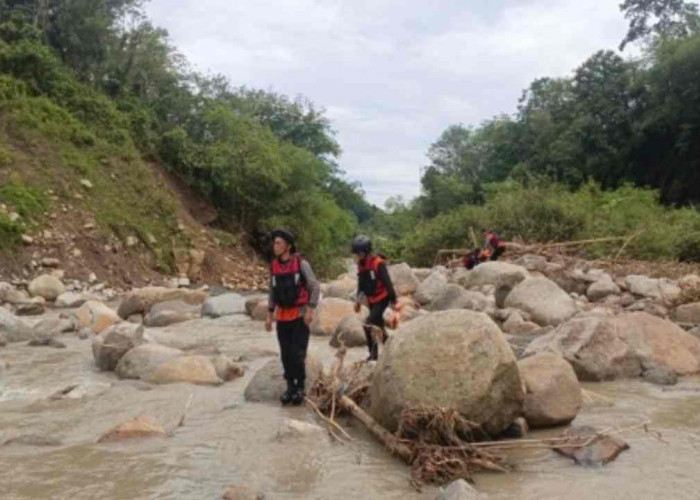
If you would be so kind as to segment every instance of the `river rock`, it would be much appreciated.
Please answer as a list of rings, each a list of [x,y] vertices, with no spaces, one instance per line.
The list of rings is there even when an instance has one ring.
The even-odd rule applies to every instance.
[[[245,305],[246,301],[244,297],[236,293],[229,293],[218,296],[207,298],[202,309],[202,316],[205,317],[216,318],[246,313]]]
[[[331,336],[344,317],[350,314],[354,314],[354,303],[346,300],[335,298],[325,298],[320,303],[314,313],[314,318],[310,326],[312,335],[323,336]],[[363,308],[365,316],[366,314],[366,308]]]
[[[265,364],[262,368],[258,370],[248,384],[244,392],[245,400],[251,402],[268,402],[279,403],[279,399],[286,388],[286,382],[283,377],[283,368],[280,359],[272,359]],[[323,366],[319,358],[310,353],[306,359],[306,389],[308,390],[315,382],[322,373]]]
[[[163,327],[191,320],[198,319],[201,315],[202,307],[199,305],[192,305],[177,299],[176,301],[168,301],[154,305],[144,319],[145,326],[150,327]]]
[[[418,286],[419,282],[408,264],[404,263],[389,266],[388,271],[396,292],[397,296],[410,295],[415,293]]]
[[[528,271],[524,268],[520,266],[504,262],[494,261],[490,261],[480,264],[470,271],[466,286],[469,288],[487,285],[499,286],[505,284],[514,286],[524,280],[528,277]]]
[[[11,343],[28,341],[32,339],[32,329],[26,322],[12,314],[11,312],[0,306],[0,333],[4,334],[7,342]]]
[[[38,316],[42,315],[46,312],[46,308],[44,300],[38,297],[27,302],[18,304],[15,307],[15,314],[18,316]],[[41,300],[34,300],[39,299]]]
[[[161,423],[151,417],[146,415],[142,415],[117,426],[100,437],[98,443],[111,443],[134,439],[141,439],[165,435],[165,430]]]
[[[567,424],[574,420],[582,406],[581,388],[572,366],[560,356],[550,353],[542,353],[519,360],[518,365],[520,374],[526,388],[524,408],[524,415],[530,427],[535,428],[549,427]]]
[[[37,323],[33,328],[33,340],[43,342],[50,338],[73,330],[74,328],[73,322],[67,319],[55,318],[46,318]]]
[[[46,300],[53,301],[66,290],[60,280],[50,275],[41,275],[30,282],[28,289],[31,296],[34,297],[40,296]]]
[[[674,316],[676,321],[680,323],[689,323],[695,325],[700,324],[700,302],[696,302],[694,303],[684,304],[678,307],[675,312]]]
[[[436,500],[479,500],[480,496],[478,492],[463,479],[459,479],[451,483],[446,487],[440,489],[436,497]]]
[[[28,302],[30,298],[28,294],[23,291],[19,290],[12,285],[8,283],[4,282],[0,282],[0,302],[3,302],[11,304],[17,304],[21,303]]]
[[[122,357],[130,350],[143,342],[143,336],[144,330],[143,326],[135,325],[128,323],[120,323],[100,333],[93,341],[92,345],[93,357],[98,368],[102,371],[114,371]]]
[[[463,287],[468,287],[469,283],[469,276],[471,271],[463,267],[455,268],[452,273],[448,277],[448,282],[452,284],[456,284]]]
[[[228,382],[241,377],[244,375],[244,371],[242,367],[234,362],[229,356],[219,355],[211,358],[212,364],[213,364],[218,377],[225,382]]]
[[[92,296],[80,293],[70,292],[65,292],[57,297],[55,304],[56,308],[76,308],[80,307],[84,304],[89,300],[96,300],[95,296]]]
[[[251,314],[251,319],[255,321],[265,321],[269,313],[268,310],[268,301],[269,300],[265,299],[258,302]]]
[[[375,419],[392,432],[396,430],[401,412],[407,407],[415,405],[436,405],[456,409],[471,421],[481,424],[487,432],[497,435],[504,431],[522,411],[524,396],[516,360],[501,331],[486,314],[463,310],[451,310],[422,316],[404,325],[399,334],[392,336],[380,357],[370,390],[371,412]]]
[[[116,374],[122,379],[144,379],[164,363],[172,359],[183,355],[183,352],[177,349],[155,344],[143,344],[130,349],[119,361],[115,370]]]
[[[598,433],[596,429],[590,426],[582,426],[572,428],[566,431],[564,435],[573,437],[572,444],[579,444],[588,442],[588,446],[580,447],[563,446],[554,450],[562,455],[573,459],[576,464],[587,466],[601,466],[613,461],[623,452],[629,449],[629,445],[618,436],[605,435],[594,440],[589,439]]]
[[[418,286],[414,297],[416,301],[422,305],[433,303],[439,298],[448,284],[448,280],[444,273],[434,271],[424,280]]]
[[[117,313],[101,302],[95,301],[88,301],[79,308],[74,314],[76,323],[78,330],[88,329],[94,334],[99,334],[119,321]]]
[[[683,289],[691,289],[700,288],[700,277],[696,274],[689,274],[682,277],[678,282],[679,286]]]
[[[563,356],[573,367],[579,379],[583,381],[597,381],[641,376],[645,363],[652,363],[669,368],[679,375],[688,375],[700,372],[700,341],[671,322],[642,312],[625,313],[615,316],[610,316],[590,314],[574,318],[558,327],[555,331],[532,342],[525,352],[525,356],[542,352],[552,352]]]
[[[337,348],[341,347],[341,340],[346,347],[353,347],[366,346],[366,340],[363,325],[362,317],[357,314],[352,313],[345,316],[340,322],[335,329],[332,337],[329,343],[332,347]]]
[[[224,500],[265,500],[265,494],[246,485],[238,484],[229,486],[225,491],[222,498]]]
[[[307,437],[322,439],[326,436],[326,431],[318,425],[293,419],[284,419],[280,425],[275,438],[279,441],[284,441]]]
[[[346,300],[354,300],[357,294],[357,279],[347,275],[345,275],[339,279],[329,283],[324,296],[328,298],[336,298]]]
[[[508,318],[503,324],[503,331],[506,333],[515,335],[526,334],[531,334],[538,331],[541,327],[533,322],[525,321],[520,313],[516,311],[512,311]]]
[[[525,254],[518,258],[514,263],[524,268],[528,271],[534,271],[542,273],[546,273],[548,262],[546,258],[542,256],[533,254]]]
[[[482,294],[478,292],[466,290],[458,285],[447,285],[442,291],[436,300],[427,306],[426,309],[434,311],[442,311],[454,309],[467,309],[475,311],[483,311],[487,309],[489,303],[486,297]]]
[[[122,319],[126,319],[134,314],[144,314],[148,313],[153,305],[168,301],[182,301],[188,304],[195,305],[200,305],[204,303],[208,296],[206,292],[199,290],[177,289],[173,289],[162,287],[147,287],[134,290],[127,295],[119,306],[118,313]]]
[[[595,302],[602,300],[611,295],[618,295],[621,291],[618,285],[611,279],[604,279],[592,283],[588,288],[586,297],[587,296],[590,301]]]
[[[681,293],[681,289],[666,279],[653,279],[646,276],[636,275],[631,275],[626,277],[626,284],[629,291],[634,295],[657,300],[662,300],[668,303],[672,302],[678,298]]]
[[[670,369],[666,367],[656,366],[643,372],[643,379],[648,382],[658,385],[667,386],[671,386],[677,384],[678,378],[676,374]]]
[[[505,302],[505,307],[520,309],[530,314],[532,320],[542,326],[557,325],[574,316],[578,312],[575,301],[555,283],[547,278],[529,278],[518,284],[508,295]]]
[[[262,301],[267,302],[267,295],[258,294],[256,295],[246,297],[245,306],[246,314],[252,316],[255,310]]]
[[[200,385],[218,385],[222,382],[218,376],[214,365],[209,357],[205,356],[182,356],[171,359],[162,364],[152,372],[146,376],[145,381],[156,384],[185,383],[190,383]]]

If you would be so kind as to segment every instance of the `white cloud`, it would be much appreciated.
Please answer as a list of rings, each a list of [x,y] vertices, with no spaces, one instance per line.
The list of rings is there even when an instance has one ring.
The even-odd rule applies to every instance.
[[[514,112],[521,91],[536,77],[566,75],[597,49],[615,49],[627,28],[616,3],[609,0],[493,0],[489,2],[457,0],[426,2],[419,0],[234,0],[153,0],[146,6],[154,22],[168,29],[178,47],[198,69],[227,74],[234,84],[277,90],[293,96],[301,93],[328,110],[344,152],[340,163],[351,179],[361,180],[371,200],[381,204],[387,196],[401,194],[409,198],[418,194],[420,173],[428,147],[450,123],[476,124],[497,114]]]

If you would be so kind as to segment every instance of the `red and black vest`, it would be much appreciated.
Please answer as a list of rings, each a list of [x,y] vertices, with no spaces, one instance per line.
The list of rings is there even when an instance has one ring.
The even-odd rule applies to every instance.
[[[505,246],[505,244],[499,237],[496,233],[489,233],[487,236],[487,240],[489,245],[493,247],[494,249]]]
[[[388,297],[388,292],[385,285],[379,276],[379,267],[384,262],[381,257],[374,255],[369,255],[358,264],[358,285],[359,291],[363,293],[367,298],[370,304],[378,303]]]
[[[273,296],[276,305],[287,308],[292,307],[300,307],[306,305],[309,301],[309,293],[301,269],[302,257],[296,253],[286,263],[277,258],[273,259],[271,266],[271,277]]]

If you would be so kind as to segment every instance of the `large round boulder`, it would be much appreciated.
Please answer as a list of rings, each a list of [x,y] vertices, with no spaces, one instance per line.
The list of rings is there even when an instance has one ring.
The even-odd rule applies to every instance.
[[[617,295],[621,293],[620,287],[611,279],[607,278],[591,283],[587,290],[587,298],[592,302],[596,302],[602,300],[611,295]]]
[[[66,290],[60,279],[50,275],[41,275],[30,282],[28,289],[31,296],[34,297],[41,297],[49,301],[53,301]]]
[[[178,356],[163,363],[157,368],[146,376],[145,381],[156,384],[184,383],[188,383],[200,385],[218,385],[222,382],[217,374],[216,369],[211,359],[206,356],[193,356]]]
[[[681,289],[676,285],[667,279],[656,279],[641,275],[631,275],[626,278],[625,283],[629,291],[636,296],[657,300],[661,300],[670,303],[676,300],[681,295]]]
[[[0,306],[0,334],[4,334],[5,340],[10,343],[28,341],[32,339],[33,333],[32,329],[29,324],[14,315],[6,309]]]
[[[575,301],[554,282],[546,278],[529,278],[518,284],[507,296],[505,300],[505,307],[519,309],[528,313],[533,321],[541,326],[558,325],[575,315],[578,311]]]
[[[392,336],[380,357],[370,390],[371,413],[381,424],[392,432],[396,430],[402,410],[419,405],[447,407],[456,409],[468,419],[481,425],[487,433],[499,435],[521,414],[524,395],[515,357],[500,329],[486,314],[463,310],[452,310],[422,316],[404,325],[397,334]]]
[[[229,316],[246,313],[246,299],[242,296],[236,293],[228,293],[219,296],[208,298],[204,303],[202,310],[202,316],[213,318],[217,318],[225,316]]]
[[[518,361],[521,376],[526,388],[524,408],[524,415],[530,427],[535,428],[549,427],[567,424],[574,420],[582,406],[581,388],[572,366],[560,356],[552,353],[541,353]]]
[[[281,396],[286,388],[286,382],[283,376],[283,368],[280,359],[272,359],[265,364],[262,368],[258,370],[248,384],[244,392],[245,401],[256,402],[271,402],[278,403]],[[323,371],[323,366],[319,358],[310,353],[306,359],[306,389],[311,388]]]
[[[143,344],[130,349],[120,360],[117,365],[115,371],[118,376],[123,379],[144,379],[162,364],[172,359],[183,355],[183,352],[177,349],[155,344]]]
[[[205,292],[200,290],[174,289],[161,287],[147,287],[134,290],[127,295],[119,306],[118,313],[121,318],[126,319],[135,314],[147,314],[154,305],[162,302],[179,300],[192,305],[202,305],[209,295]]]
[[[404,263],[389,266],[388,271],[396,292],[397,296],[410,295],[415,293],[419,283],[419,281],[408,264]]]
[[[579,379],[583,381],[597,381],[640,376],[649,364],[654,364],[672,369],[677,375],[688,375],[700,372],[700,341],[670,321],[642,312],[628,312],[615,316],[592,314],[574,318],[550,333],[533,341],[524,352],[526,356],[542,352],[551,352],[563,356],[573,367]]]
[[[505,285],[515,286],[528,277],[528,271],[524,268],[520,266],[504,262],[494,261],[490,261],[480,264],[473,269],[472,268],[464,285],[468,288],[490,285],[496,286]]]
[[[98,368],[102,371],[114,371],[122,357],[129,351],[143,342],[143,336],[144,330],[143,326],[129,323],[120,323],[99,334],[93,341],[92,345],[93,357]]]

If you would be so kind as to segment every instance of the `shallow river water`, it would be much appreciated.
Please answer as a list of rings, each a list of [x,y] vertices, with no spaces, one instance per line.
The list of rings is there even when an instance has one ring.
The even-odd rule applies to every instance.
[[[181,384],[153,387],[138,382],[118,380],[114,374],[97,372],[92,358],[90,342],[67,335],[60,338],[68,347],[62,350],[13,344],[0,350],[0,359],[7,365],[4,376],[0,375],[0,443],[19,435],[33,434],[60,440],[59,446],[36,446],[9,444],[0,448],[0,500],[39,499],[218,499],[229,484],[242,483],[265,492],[268,499],[435,499],[436,488],[426,488],[420,494],[409,485],[409,468],[395,459],[357,425],[346,423],[356,441],[343,445],[331,442],[325,435],[279,440],[277,433],[285,418],[314,422],[314,416],[302,408],[281,408],[274,404],[245,403],[242,392],[255,371],[277,352],[275,336],[265,332],[261,324],[237,317],[214,320],[199,320],[163,329],[147,330],[156,340],[178,348],[217,349],[226,355],[245,356],[246,376],[217,388]],[[493,499],[696,499],[700,496],[700,378],[688,378],[669,391],[635,380],[585,386],[606,402],[588,405],[574,422],[604,428],[629,425],[649,419],[659,435],[637,431],[625,437],[632,449],[604,468],[584,469],[548,450],[516,453],[511,457],[517,471],[506,474],[482,474],[475,476],[476,488]],[[114,426],[143,413],[160,420],[168,430],[175,428],[191,394],[193,399],[184,424],[167,437],[115,444],[95,444],[99,437]],[[330,366],[333,354],[325,338],[312,338],[311,348]],[[70,398],[54,401],[47,397],[73,383],[79,385]],[[349,360],[361,359],[366,351],[353,348]],[[530,434],[529,438],[556,434],[562,430]]]

